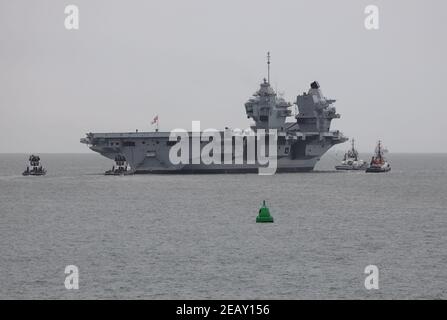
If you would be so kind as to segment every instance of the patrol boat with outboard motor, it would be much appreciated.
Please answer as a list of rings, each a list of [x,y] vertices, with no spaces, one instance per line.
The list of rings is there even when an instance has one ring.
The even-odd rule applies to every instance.
[[[380,139],[375,150],[375,154],[372,158],[369,166],[366,170],[366,172],[378,173],[383,172],[387,172],[391,170],[390,164],[385,160],[384,155],[384,150],[382,146]]]
[[[31,155],[29,158],[29,164],[26,169],[22,174],[24,176],[42,176],[46,174],[46,169],[42,167],[41,163],[40,162],[40,157],[35,155]]]
[[[254,132],[273,129],[277,131],[276,150],[276,172],[292,172],[311,171],[324,153],[328,151],[333,145],[342,143],[348,140],[339,130],[330,130],[331,121],[340,117],[333,105],[335,100],[326,98],[321,91],[320,86],[316,81],[311,83],[309,90],[296,98],[298,113],[293,121],[287,123],[286,118],[292,116],[292,104],[276,94],[270,84],[270,54],[267,58],[268,76],[260,85],[259,89],[245,104],[246,116],[255,122],[250,129]],[[192,158],[192,152],[186,152],[189,161],[175,163],[171,161],[170,150],[178,144],[184,142],[170,140],[171,132],[162,132],[158,130],[154,132],[88,133],[81,141],[94,151],[110,159],[114,159],[118,155],[124,156],[133,173],[228,173],[259,172],[262,164],[247,161],[247,154],[251,155],[251,150],[247,146],[247,137],[243,136],[243,156],[242,163],[230,158],[230,163],[215,162],[207,163],[200,158]],[[198,148],[202,153],[211,141],[202,139],[198,143]],[[222,151],[226,145],[225,138],[226,131],[217,131],[221,138]],[[190,146],[195,144],[190,132],[185,132]],[[217,159],[224,158],[226,154],[214,150]],[[269,140],[265,139],[265,150],[270,149]],[[235,133],[237,129],[225,129]]]
[[[368,163],[363,160],[359,159],[359,154],[354,145],[355,141],[356,140],[352,139],[351,149],[346,152],[340,165],[335,166],[336,171],[337,170],[364,170],[368,167]]]

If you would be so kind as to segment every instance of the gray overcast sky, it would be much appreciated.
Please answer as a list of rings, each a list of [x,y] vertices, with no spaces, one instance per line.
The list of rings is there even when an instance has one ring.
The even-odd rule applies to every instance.
[[[0,152],[89,152],[78,140],[87,132],[151,130],[150,122],[156,113],[160,116],[160,130],[169,130],[175,127],[190,128],[192,120],[202,120],[202,128],[249,127],[243,105],[266,75],[265,53],[272,51],[272,84],[284,92],[287,100],[293,101],[297,94],[307,90],[311,81],[318,80],[326,97],[337,99],[336,107],[342,118],[333,122],[333,127],[358,140],[359,150],[372,152],[379,137],[392,152],[447,152],[445,133],[447,76],[446,58],[447,54],[446,34],[447,2],[438,0],[367,0],[288,0],[201,0],[118,1],[104,0],[38,0],[0,0]],[[77,4],[80,11],[80,30],[69,31],[64,28],[64,7],[69,4]],[[380,8],[380,31],[367,31],[364,27],[364,9],[370,3]]]

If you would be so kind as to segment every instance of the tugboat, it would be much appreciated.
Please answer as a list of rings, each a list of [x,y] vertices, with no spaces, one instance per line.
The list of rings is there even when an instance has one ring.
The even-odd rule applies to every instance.
[[[371,162],[369,166],[366,170],[366,172],[378,173],[383,172],[387,172],[391,170],[390,164],[385,160],[384,155],[384,147],[383,149],[380,139],[375,150],[375,155],[372,157]]]
[[[129,167],[127,163],[126,158],[122,155],[119,154],[115,156],[115,163],[116,165],[112,167],[112,169],[105,172],[105,175],[114,175],[116,176],[121,175],[125,175],[129,174]]]
[[[337,170],[365,170],[368,166],[368,164],[364,161],[360,159],[359,160],[359,155],[357,150],[355,148],[354,144],[355,140],[353,138],[352,141],[351,149],[346,152],[340,165],[335,166],[336,171]]]
[[[40,157],[35,155],[31,155],[29,158],[29,164],[26,169],[22,174],[24,176],[42,176],[46,174],[46,169],[41,166],[40,161]]]

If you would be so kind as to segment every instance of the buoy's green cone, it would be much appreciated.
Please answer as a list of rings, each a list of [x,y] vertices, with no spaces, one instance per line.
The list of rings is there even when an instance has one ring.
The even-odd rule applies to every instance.
[[[269,209],[265,204],[265,200],[264,199],[262,207],[260,208],[258,216],[256,218],[256,222],[259,223],[273,223],[273,218],[270,214]]]

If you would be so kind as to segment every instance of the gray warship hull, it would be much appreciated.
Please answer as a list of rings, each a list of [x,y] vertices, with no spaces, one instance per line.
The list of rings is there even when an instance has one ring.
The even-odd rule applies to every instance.
[[[132,174],[148,174],[153,173],[157,174],[180,173],[184,174],[239,173],[258,173],[260,165],[256,164],[247,164],[245,160],[243,164],[203,164],[192,164],[192,160],[187,164],[172,164],[169,157],[169,153],[172,143],[169,139],[169,132],[130,132],[126,133],[90,133],[81,141],[89,145],[90,149],[112,160],[118,155],[123,155],[130,166]],[[347,140],[338,131],[322,133],[312,133],[290,132],[286,135],[279,133],[277,147],[277,167],[276,172],[303,172],[312,171],[322,155],[334,145]]]

